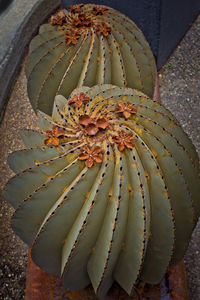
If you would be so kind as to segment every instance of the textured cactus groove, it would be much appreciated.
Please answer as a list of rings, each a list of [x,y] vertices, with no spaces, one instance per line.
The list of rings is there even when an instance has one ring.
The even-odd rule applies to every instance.
[[[154,58],[150,48],[142,33],[134,23],[124,15],[113,9],[105,6],[88,4],[71,6],[69,10],[62,10],[52,17],[50,22],[41,26],[38,34],[31,42],[25,68],[28,84],[28,95],[35,112],[37,108],[51,116],[54,98],[58,94],[68,97],[71,92],[78,86],[87,86],[91,87],[96,84],[105,83],[110,83],[122,87],[128,87],[138,89],[152,98],[153,93],[156,69]]]
[[[72,290],[79,290],[91,284],[99,298],[104,297],[115,280],[129,294],[134,293],[135,285],[140,281],[152,284],[159,283],[169,266],[180,261],[185,252],[200,212],[200,201],[199,166],[197,154],[191,142],[174,117],[168,110],[138,90],[106,84],[100,84],[93,87],[80,87],[72,92],[68,100],[59,94],[55,99],[52,116],[39,112],[40,132],[28,130],[22,132],[22,137],[27,149],[12,153],[8,159],[10,167],[17,175],[9,180],[5,188],[6,199],[17,209],[12,220],[12,226],[17,235],[32,248],[32,257],[35,263],[47,272],[61,276],[65,286]]]

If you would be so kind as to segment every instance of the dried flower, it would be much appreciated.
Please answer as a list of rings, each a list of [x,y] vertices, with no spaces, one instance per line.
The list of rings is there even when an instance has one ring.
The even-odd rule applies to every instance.
[[[100,128],[101,129],[106,129],[109,124],[106,118],[104,117],[99,118],[96,120],[91,118],[89,115],[86,114],[79,117],[79,124],[85,126],[85,132],[89,135],[96,135]]]
[[[51,17],[51,25],[64,25],[62,24],[66,22],[66,17],[63,12],[64,11],[59,11],[56,15]]]
[[[52,130],[48,130],[44,133],[50,138],[44,140],[45,145],[49,145],[51,142],[54,146],[58,146],[60,141],[59,142],[59,137],[64,135],[65,134],[65,130],[64,129],[60,129],[56,126],[53,126]]]
[[[80,108],[83,102],[89,101],[91,99],[87,96],[85,96],[85,93],[81,92],[79,96],[76,94],[74,94],[72,98],[69,100],[68,104],[72,104],[75,103],[77,107],[79,107]]]
[[[103,8],[99,6],[95,6],[93,9],[94,14],[97,15],[106,15],[106,13],[108,9],[109,8]]]
[[[109,124],[106,118],[104,117],[100,117],[102,118],[98,118],[96,122],[96,125],[98,128],[105,129],[107,128]]]
[[[84,14],[80,14],[79,17],[79,18],[81,21],[81,25],[86,26],[90,26],[92,23],[92,19]]]
[[[79,27],[81,25],[81,21],[78,17],[77,15],[76,18],[73,19],[72,25],[76,27]]]
[[[84,14],[78,14],[80,15],[75,15],[73,19],[73,23],[72,21],[73,26],[80,28],[78,27],[85,27],[83,26],[87,27],[91,26],[92,22],[93,23],[91,18],[87,16]]]
[[[81,11],[81,7],[85,6],[83,5],[85,4],[78,4],[74,5],[70,5],[69,8],[70,12],[75,13],[76,11],[76,13]]]
[[[87,134],[92,136],[97,134],[97,133],[99,130],[97,126],[95,124],[91,123],[85,128],[85,130]]]
[[[83,150],[85,151],[79,155],[79,159],[82,160],[86,160],[85,165],[89,168],[93,166],[94,162],[101,163],[103,158],[102,153],[101,154],[102,150],[100,147],[95,147],[93,151],[90,146],[85,146]]]
[[[135,114],[137,113],[137,109],[133,107],[133,106],[130,102],[124,103],[121,101],[119,102],[118,103],[118,107],[115,108],[115,112],[119,113],[123,113],[123,114],[126,119],[130,117],[132,115],[130,114]]]
[[[65,35],[66,40],[66,44],[68,44],[73,43],[71,44],[76,45],[78,41],[78,39],[79,39],[81,35],[76,31],[72,31],[70,32],[66,32]]]
[[[117,143],[118,144],[117,146],[119,151],[123,151],[125,147],[125,146],[130,149],[133,149],[134,147],[134,143],[132,141],[134,138],[133,134],[129,133],[128,135],[126,132],[122,131],[120,131],[118,136],[115,136],[112,138],[113,142]]]
[[[97,34],[98,34],[102,33],[104,36],[108,36],[109,33],[110,35],[111,29],[107,24],[103,23],[102,25],[97,25],[97,29],[96,30]]]
[[[88,126],[91,122],[92,124],[92,119],[90,118],[91,117],[86,114],[79,117],[79,124],[81,125]]]
[[[85,102],[83,101],[88,101],[91,99],[87,96],[85,96],[85,93],[81,92],[79,97],[80,101]]]

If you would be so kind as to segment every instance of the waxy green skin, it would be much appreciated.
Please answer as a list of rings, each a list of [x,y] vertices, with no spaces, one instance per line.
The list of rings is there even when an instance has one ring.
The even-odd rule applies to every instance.
[[[115,280],[129,294],[133,293],[135,284],[141,281],[153,284],[159,283],[169,266],[181,260],[187,248],[193,230],[200,214],[200,189],[198,156],[193,145],[172,114],[160,104],[152,100],[139,91],[110,85],[98,85],[91,88],[85,87],[77,88],[71,95],[83,93],[91,99],[79,109],[69,105],[63,96],[56,96],[52,116],[39,112],[39,120],[41,132],[26,130],[22,132],[22,137],[27,149],[12,153],[8,159],[9,165],[17,175],[9,180],[5,188],[6,198],[16,210],[12,220],[12,226],[17,235],[32,248],[32,257],[35,263],[48,272],[61,276],[65,286],[73,290],[81,289],[92,283],[95,292],[99,298],[103,298]],[[137,113],[126,119],[119,113],[112,120],[117,128],[133,134],[135,147],[120,152],[115,144],[106,139],[101,143],[91,137],[91,142],[104,150],[102,163],[95,163],[91,168],[87,168],[84,161],[78,159],[85,142],[75,137],[73,130],[78,116],[85,113],[94,115],[104,111],[108,112],[113,111],[119,101],[130,102],[137,108]],[[44,141],[47,137],[44,132],[54,125],[66,130],[66,142],[56,147],[51,145],[45,146]]]
[[[55,95],[62,95],[67,98],[76,87],[85,86],[93,87],[96,84],[108,83],[123,87],[128,87],[138,89],[150,97],[154,96],[153,95],[156,71],[156,66],[154,58],[148,43],[139,28],[128,17],[109,7],[100,6],[107,9],[105,16],[98,15],[94,18],[100,23],[104,22],[110,26],[111,30],[107,37],[102,34],[97,34],[93,28],[88,28],[79,33],[81,34],[76,45],[70,44],[66,44],[65,32],[62,26],[47,24],[41,26],[38,34],[32,41],[30,45],[29,52],[25,67],[27,80],[27,86],[28,96],[34,110],[38,109],[49,115],[52,114],[53,103]],[[81,9],[81,13],[90,12],[93,14],[94,5],[84,5]],[[65,14],[70,14],[66,9]]]

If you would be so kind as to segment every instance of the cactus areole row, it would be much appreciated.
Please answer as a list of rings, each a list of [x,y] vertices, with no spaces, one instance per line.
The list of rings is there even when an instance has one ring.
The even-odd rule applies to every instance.
[[[5,188],[6,198],[16,210],[12,220],[12,226],[17,235],[32,248],[32,257],[35,263],[47,272],[61,276],[65,286],[73,290],[80,290],[91,283],[98,298],[103,298],[115,280],[129,295],[134,292],[135,286],[140,281],[154,284],[159,283],[169,266],[178,262],[183,256],[200,212],[199,197],[200,193],[198,157],[193,145],[172,114],[162,106],[138,90],[106,84],[100,84],[91,88],[83,87],[75,89],[67,99],[60,95],[56,96],[51,117],[43,112],[38,112],[41,131],[26,130],[21,133],[26,149],[14,152],[8,157],[9,165],[17,175],[10,179]]]
[[[75,5],[70,7],[69,11],[65,10],[60,11],[52,17],[49,23],[41,26],[38,34],[31,42],[25,69],[26,70],[28,95],[35,112],[38,109],[51,116],[52,112],[53,102],[56,95],[61,95],[68,97],[76,87],[85,86],[91,87],[100,83],[113,84],[122,87],[128,87],[138,89],[151,97],[153,93],[156,70],[154,58],[150,48],[145,38],[134,22],[124,15],[113,9],[105,6],[88,4],[86,5]]]

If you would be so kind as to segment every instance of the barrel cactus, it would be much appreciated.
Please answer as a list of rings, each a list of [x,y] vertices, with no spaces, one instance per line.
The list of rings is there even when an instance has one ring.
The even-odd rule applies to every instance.
[[[161,280],[169,265],[177,263],[183,256],[188,245],[190,237],[200,213],[200,194],[198,157],[193,145],[172,114],[164,107],[137,90],[106,84],[100,84],[91,88],[81,87],[74,90],[68,100],[59,94],[55,99],[52,116],[39,112],[38,115],[41,132],[26,130],[22,132],[22,137],[27,149],[14,152],[8,158],[10,167],[17,175],[9,180],[5,188],[6,198],[16,210],[12,219],[12,226],[16,234],[32,248],[32,257],[35,263],[47,272],[62,276],[65,286],[73,290],[83,289],[91,282],[98,297],[103,298],[115,280],[129,294],[133,293],[136,283],[141,281],[154,284]]]
[[[61,10],[52,17],[50,22],[41,26],[38,34],[31,42],[25,68],[28,83],[27,88],[30,101],[36,112],[37,108],[51,116],[54,98],[58,94],[68,97],[71,92],[77,87],[84,86],[92,87],[96,84],[109,83],[122,87],[129,87],[138,89],[151,97],[153,94],[156,67],[152,52],[147,42],[142,33],[135,24],[129,18],[115,10],[106,6],[89,4],[85,5],[72,5],[69,10]]]

